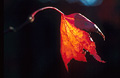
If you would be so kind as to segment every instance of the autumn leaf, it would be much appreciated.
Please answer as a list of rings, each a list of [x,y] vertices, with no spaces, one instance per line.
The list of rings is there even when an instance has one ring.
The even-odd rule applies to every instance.
[[[75,14],[65,15],[61,15],[61,24],[60,28],[61,38],[61,54],[66,68],[68,71],[68,67],[67,65],[70,61],[70,60],[74,58],[75,60],[80,61],[87,62],[85,55],[86,55],[86,51],[90,52],[91,56],[92,54],[93,56],[96,60],[100,62],[105,63],[105,61],[102,61],[99,55],[97,54],[96,49],[95,43],[90,36],[90,35],[88,32],[93,32],[98,32],[102,34],[102,35],[104,39],[104,36],[98,27],[95,28],[94,25],[96,25],[82,15],[78,13],[73,13]],[[78,17],[80,18],[77,18]],[[87,32],[86,31],[87,31],[89,31]]]
[[[60,14],[61,12],[61,18],[60,33],[61,39],[60,46],[61,44],[60,49],[61,55],[64,63],[67,70],[68,72],[68,65],[67,65],[70,61],[72,59],[76,59],[74,60],[80,61],[87,62],[85,55],[86,55],[86,52],[89,52],[96,60],[100,62],[105,63],[105,61],[101,60],[100,56],[97,54],[96,47],[95,43],[92,38],[91,38],[89,33],[91,32],[95,32],[101,35],[105,41],[105,37],[101,31],[97,26],[97,25],[92,22],[84,16],[83,15],[79,13],[75,13],[68,15],[66,15],[62,12],[56,8],[54,7],[45,7],[40,9],[39,9],[33,13],[31,17],[28,19],[32,22],[33,22],[35,18],[34,18],[36,14],[40,11],[47,9],[54,9],[58,11]]]

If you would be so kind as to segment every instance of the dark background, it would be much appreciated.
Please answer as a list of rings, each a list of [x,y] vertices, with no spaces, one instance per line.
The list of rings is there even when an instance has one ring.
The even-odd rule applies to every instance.
[[[61,15],[57,11],[50,9],[39,12],[36,16],[36,18],[34,22],[26,25],[21,31],[17,32],[16,33],[12,32],[9,33],[4,35],[4,78],[110,78],[120,78],[120,44],[120,1],[118,0],[103,0],[102,4],[98,6],[84,6],[80,3],[68,3],[67,1],[63,0],[55,0],[51,1],[49,0],[48,2],[43,0],[43,2],[39,0],[4,0],[4,30],[8,28],[10,26],[17,27],[23,23],[24,22],[25,22],[29,15],[38,9],[47,6],[53,6],[59,9],[67,15],[74,13],[80,13],[84,15],[92,21],[98,25],[98,26],[106,36],[106,41],[103,41],[102,37],[95,33],[92,33],[91,35],[96,44],[96,49],[101,58],[107,62],[104,64],[97,61],[91,56],[90,56],[88,52],[86,56],[88,62],[87,63],[83,62],[80,62],[73,59],[68,65],[69,67],[69,72],[67,73],[63,62],[60,53],[60,17]]]

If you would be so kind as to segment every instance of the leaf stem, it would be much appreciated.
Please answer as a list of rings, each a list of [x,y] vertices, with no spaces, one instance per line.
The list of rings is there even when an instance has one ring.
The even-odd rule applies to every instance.
[[[9,32],[15,32],[23,28],[26,24],[31,23],[34,21],[35,17],[35,16],[37,13],[46,9],[53,9],[57,11],[62,15],[64,15],[64,13],[55,7],[49,6],[45,7],[39,9],[32,13],[30,17],[29,17],[27,21],[26,21],[21,25],[17,28],[15,29],[13,26],[11,30],[11,27],[8,29],[4,31],[4,35],[5,34]]]
[[[59,13],[64,14],[63,12],[58,9],[54,7],[48,6],[49,7],[44,7],[35,11],[36,12],[32,13],[32,17],[34,17],[37,13],[46,9],[53,9],[59,12]]]
[[[35,18],[35,16],[37,13],[46,9],[53,9],[57,11],[62,15],[64,15],[64,13],[55,7],[50,6],[44,7],[39,9],[32,13],[31,17],[29,17],[30,19],[29,18],[30,22],[33,22]]]

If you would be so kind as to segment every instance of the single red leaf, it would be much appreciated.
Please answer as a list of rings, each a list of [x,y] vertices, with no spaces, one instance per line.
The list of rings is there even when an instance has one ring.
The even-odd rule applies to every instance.
[[[86,55],[86,51],[90,52],[90,53],[96,60],[100,62],[105,63],[105,61],[101,60],[100,56],[98,55],[96,51],[96,47],[95,43],[90,36],[89,32],[95,32],[101,35],[105,41],[105,37],[101,31],[97,26],[97,25],[92,22],[84,16],[83,15],[79,13],[75,13],[68,15],[66,15],[62,12],[56,8],[54,7],[46,7],[39,9],[35,11],[29,19],[32,23],[34,20],[34,16],[40,11],[47,9],[54,9],[58,11],[60,14],[61,12],[61,19],[60,32],[61,40],[60,44],[61,46],[60,50],[62,58],[64,62],[65,66],[68,72],[68,66],[67,64],[71,61],[69,60],[74,59],[80,61],[87,62],[85,55]]]
[[[73,13],[75,14],[67,15],[61,15],[61,24],[60,28],[61,38],[61,55],[63,59],[65,66],[68,72],[68,68],[67,64],[71,61],[70,60],[74,58],[75,60],[87,62],[85,55],[86,55],[86,51],[84,51],[84,49],[90,52],[91,56],[92,54],[93,56],[96,60],[100,62],[105,63],[105,61],[102,61],[100,57],[97,53],[96,51],[96,47],[94,42],[90,36],[89,33],[83,30],[82,30],[79,28],[81,25],[77,28],[75,25],[75,15],[79,13]],[[84,23],[84,20],[82,20],[83,19],[79,20],[79,24],[81,24],[81,22],[82,21],[82,23]],[[90,27],[87,28],[90,29]],[[86,21],[87,21],[89,20],[85,20]],[[84,27],[84,24],[83,25]]]

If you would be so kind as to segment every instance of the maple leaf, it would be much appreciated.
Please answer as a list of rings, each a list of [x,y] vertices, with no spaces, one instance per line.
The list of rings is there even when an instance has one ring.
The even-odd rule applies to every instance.
[[[31,17],[29,19],[32,23],[34,20],[34,18],[37,12],[47,9],[54,9],[58,11],[60,14],[61,12],[61,18],[60,33],[61,39],[60,46],[61,44],[60,50],[63,61],[68,72],[68,66],[67,64],[71,61],[69,60],[74,59],[80,61],[87,62],[85,55],[86,55],[86,51],[90,52],[90,53],[96,60],[100,62],[105,63],[105,61],[101,60],[100,56],[97,54],[95,42],[93,40],[90,36],[89,32],[95,32],[101,35],[105,41],[105,37],[101,31],[97,26],[97,25],[92,22],[84,16],[83,15],[79,13],[75,13],[68,15],[66,15],[62,12],[56,8],[54,7],[46,7],[39,9],[33,13]]]
[[[75,60],[87,62],[85,55],[86,55],[86,51],[90,52],[91,56],[92,54],[93,56],[96,60],[100,62],[105,63],[105,61],[101,60],[100,56],[97,54],[96,49],[95,43],[90,36],[91,35],[87,32],[97,32],[105,38],[104,36],[98,27],[93,23],[85,17],[79,13],[73,13],[75,14],[65,15],[61,15],[61,24],[60,28],[61,38],[61,51],[60,51],[67,70],[68,72],[68,68],[67,64],[71,61],[70,60],[74,58]]]

